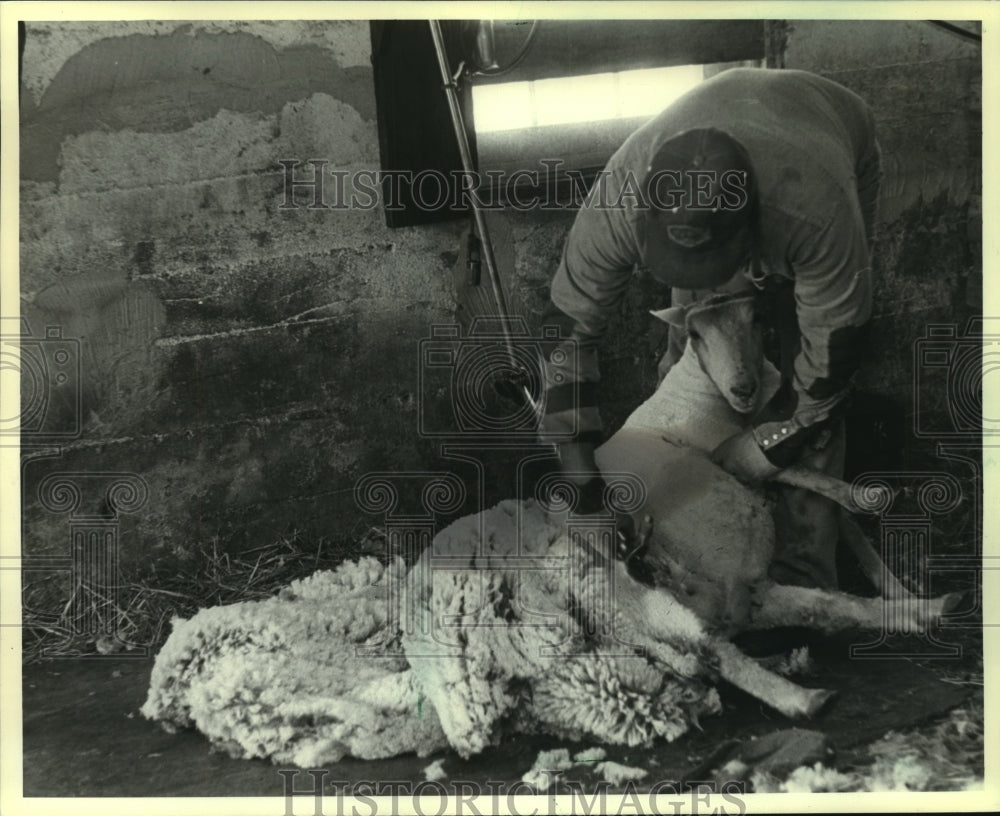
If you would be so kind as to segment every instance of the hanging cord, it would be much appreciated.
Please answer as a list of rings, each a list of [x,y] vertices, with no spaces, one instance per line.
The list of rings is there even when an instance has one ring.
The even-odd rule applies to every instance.
[[[464,171],[472,176],[476,172],[457,94],[457,82],[464,69],[464,63],[460,64],[457,72],[453,76],[449,69],[447,54],[439,21],[430,19],[429,23],[456,138]],[[486,266],[500,322],[504,345],[513,370],[522,371],[511,339],[509,310],[503,291],[485,217],[475,196],[471,196],[472,210],[481,245],[482,258]],[[540,414],[540,407],[525,383],[520,383],[520,390],[536,414]]]
[[[931,25],[968,41],[974,42],[981,45],[982,39],[981,35],[958,26],[944,21],[936,20],[928,20],[927,23]]]

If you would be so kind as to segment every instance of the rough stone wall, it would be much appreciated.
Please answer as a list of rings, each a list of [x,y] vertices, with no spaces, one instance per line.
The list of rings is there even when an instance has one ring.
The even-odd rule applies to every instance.
[[[281,159],[326,159],[328,170],[379,169],[367,21],[345,22],[28,24],[22,87],[21,309],[34,337],[45,344],[45,327],[56,326],[79,352],[66,383],[45,382],[50,403],[39,432],[80,426],[80,433],[55,449],[39,435],[24,437],[24,555],[58,555],[66,552],[68,515],[42,507],[37,487],[52,472],[139,473],[150,491],[146,504],[122,527],[122,559],[180,556],[194,543],[216,538],[227,548],[266,543],[294,532],[335,541],[360,539],[373,521],[356,506],[352,490],[359,476],[374,470],[456,469],[415,433],[418,399],[418,345],[433,323],[452,321],[454,305],[450,276],[462,223],[389,231],[378,208],[285,209]],[[84,489],[78,513],[107,511],[100,496]],[[431,394],[431,409],[444,410],[446,394]],[[300,188],[296,200],[304,205],[313,195]]]

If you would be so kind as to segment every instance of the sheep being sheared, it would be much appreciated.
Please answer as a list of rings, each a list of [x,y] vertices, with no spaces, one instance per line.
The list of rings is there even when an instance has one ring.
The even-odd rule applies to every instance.
[[[708,455],[721,442],[745,427],[748,418],[778,389],[779,374],[763,356],[763,341],[753,298],[720,296],[701,303],[652,313],[667,322],[686,326],[689,339],[681,357],[664,378],[654,394],[630,415],[621,428],[595,454],[602,472],[633,472],[647,488],[646,504],[635,516],[650,514],[656,522],[645,558],[658,580],[704,619],[731,631],[749,615],[749,591],[765,578],[774,548],[774,522],[762,493],[752,490],[712,462]]]
[[[895,600],[863,599],[843,593],[776,585],[766,577],[775,542],[775,527],[762,492],[744,484],[713,463],[708,456],[722,441],[746,427],[754,413],[770,399],[780,384],[780,374],[764,357],[762,335],[755,297],[748,295],[718,295],[701,302],[652,313],[667,322],[685,326],[689,340],[679,361],[669,371],[654,394],[631,414],[618,432],[595,453],[601,470],[634,473],[647,487],[646,505],[634,513],[636,520],[649,513],[656,521],[645,557],[657,580],[706,621],[729,634],[751,628],[801,625],[831,632],[851,626],[880,627],[888,604],[915,627],[927,623],[919,616],[938,613],[954,600],[951,596],[924,610],[891,578],[886,585],[896,594]],[[773,480],[819,492],[846,507],[854,507],[850,487],[840,480],[796,465],[777,474]],[[852,548],[866,549],[870,576],[878,584],[882,566],[868,544],[849,537]]]
[[[830,698],[826,690],[799,687],[746,657],[720,634],[751,626],[808,625],[829,631],[851,627],[880,629],[884,601],[772,584],[765,579],[775,531],[762,497],[711,463],[706,454],[717,436],[732,433],[750,401],[765,398],[769,386],[748,387],[760,370],[744,365],[744,382],[731,384],[739,411],[706,385],[715,366],[689,349],[667,381],[597,453],[604,470],[637,474],[645,483],[645,505],[632,510],[656,518],[650,560],[667,585],[649,587],[632,579],[622,562],[612,559],[611,524],[588,533],[565,515],[535,501],[509,501],[458,520],[441,531],[407,572],[398,560],[387,570],[370,558],[297,582],[275,598],[200,611],[189,621],[179,621],[156,661],[143,715],[175,725],[193,725],[238,756],[263,757],[311,768],[343,757],[378,758],[413,751],[425,754],[447,744],[466,757],[515,731],[535,731],[614,744],[638,745],[679,736],[700,716],[720,709],[712,683],[718,675],[790,717],[811,716]],[[752,311],[739,299],[686,313],[690,328],[733,319],[732,326],[752,327]],[[899,620],[926,622],[943,612],[943,599],[898,608]],[[714,397],[714,407],[694,407],[697,394]],[[693,415],[667,417],[671,402]]]

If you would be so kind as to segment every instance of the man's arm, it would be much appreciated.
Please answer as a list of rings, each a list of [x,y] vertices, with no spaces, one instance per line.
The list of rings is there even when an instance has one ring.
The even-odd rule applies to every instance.
[[[616,200],[619,186],[614,174],[607,172],[600,176],[578,213],[566,242],[561,260],[551,286],[549,303],[543,320],[544,324],[559,326],[564,341],[550,344],[544,351],[545,411],[539,430],[540,441],[558,444],[577,443],[594,447],[602,441],[603,428],[598,408],[598,383],[600,379],[597,345],[629,283],[639,252],[624,209],[602,207],[596,202]]]
[[[545,395],[543,416],[539,428],[539,441],[556,445],[562,472],[577,485],[580,495],[575,512],[582,514],[602,513],[610,509],[605,504],[605,482],[595,461],[595,449],[603,440],[603,429],[598,407],[599,371],[597,345],[627,287],[640,252],[626,209],[601,206],[600,202],[617,202],[622,183],[614,168],[620,166],[621,153],[617,153],[595,183],[575,219],[553,282],[543,324],[558,326],[565,340],[548,344],[543,353]],[[653,529],[652,516],[645,516],[638,529],[629,514],[615,512],[615,556],[624,560],[636,580],[649,582],[640,558]]]
[[[801,349],[794,363],[794,375],[771,400],[755,422],[752,435],[768,460],[777,467],[785,467],[797,459],[810,429],[830,417],[842,402],[852,377],[863,357],[866,330],[872,307],[870,260],[863,213],[860,207],[845,206],[839,209],[825,229],[809,238],[794,250],[792,260],[795,277],[796,312],[801,336]]]
[[[870,140],[865,150],[858,161],[855,172],[858,195],[864,226],[865,234],[869,249],[871,251],[877,214],[877,205],[882,175],[881,152],[879,144],[874,135],[874,122],[869,111],[870,130],[869,135]]]

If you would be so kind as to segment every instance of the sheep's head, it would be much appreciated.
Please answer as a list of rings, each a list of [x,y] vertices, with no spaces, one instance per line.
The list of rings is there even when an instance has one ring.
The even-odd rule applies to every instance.
[[[652,314],[669,323],[686,329],[689,346],[696,356],[702,369],[735,411],[746,414],[755,410],[758,401],[764,357],[762,322],[757,300],[754,296],[719,295],[685,306],[672,307]]]

